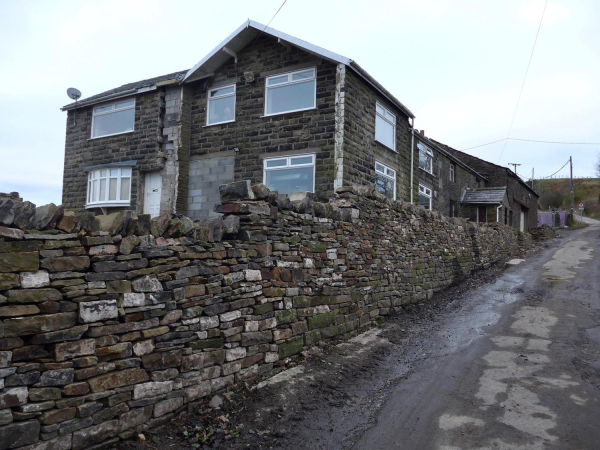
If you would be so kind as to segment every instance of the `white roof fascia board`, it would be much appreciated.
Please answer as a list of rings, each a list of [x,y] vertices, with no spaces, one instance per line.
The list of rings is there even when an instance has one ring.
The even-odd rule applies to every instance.
[[[250,27],[255,29],[259,32],[271,35],[298,47],[303,49],[308,52],[334,62],[349,65],[351,61],[350,59],[289,35],[251,20],[248,20],[237,29],[209,53],[198,63],[188,71],[182,82],[190,82],[199,79],[193,77],[194,73],[210,60],[213,57],[224,49],[236,37],[245,29]]]
[[[66,111],[78,108],[85,107],[102,103],[112,100],[118,99],[124,97],[130,97],[133,95],[155,90],[156,90],[156,86],[147,86],[136,89],[132,89],[116,93],[103,97],[89,101],[85,101],[85,100],[69,106],[62,107],[60,111]]]

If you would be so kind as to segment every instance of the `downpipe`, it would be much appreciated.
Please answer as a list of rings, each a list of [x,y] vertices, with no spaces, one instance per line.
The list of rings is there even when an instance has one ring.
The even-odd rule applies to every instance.
[[[413,200],[414,192],[414,131],[415,133],[414,124],[414,118],[411,118],[411,127],[412,132],[411,147],[411,165],[410,188],[410,202],[414,204],[414,198]]]

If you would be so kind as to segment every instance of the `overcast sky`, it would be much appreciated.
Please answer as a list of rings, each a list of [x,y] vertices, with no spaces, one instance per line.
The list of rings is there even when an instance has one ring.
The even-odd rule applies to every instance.
[[[69,102],[65,89],[76,86],[87,97],[129,82],[190,68],[248,18],[266,24],[283,0],[208,2],[201,1],[117,0],[71,1],[0,1],[0,8],[0,192],[19,191],[23,197],[39,205],[52,201],[60,204],[66,115],[58,109]],[[466,1],[457,0],[365,1],[289,0],[270,26],[355,60],[416,114],[415,127],[426,131],[426,135],[460,150],[506,137],[544,5],[544,0]],[[553,141],[600,142],[600,2],[593,0],[550,0],[512,132],[512,137]],[[520,163],[519,173],[529,175],[534,166],[536,176],[550,175],[573,155],[575,176],[591,176],[600,146],[575,146],[514,142],[508,143],[501,157],[503,142],[468,151],[475,155],[499,164]]]

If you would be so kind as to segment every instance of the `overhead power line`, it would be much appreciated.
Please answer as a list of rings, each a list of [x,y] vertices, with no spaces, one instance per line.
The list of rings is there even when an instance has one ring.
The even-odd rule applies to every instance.
[[[567,160],[567,161],[562,167],[552,174],[548,176],[541,178],[544,179],[550,178],[555,175],[568,165],[570,162],[570,160]]]
[[[253,44],[259,39],[271,23],[273,20],[281,10],[285,4],[286,4],[287,0],[284,0],[283,2],[275,13],[261,32],[254,40],[252,43]]]
[[[600,145],[600,142],[573,142],[557,141],[535,140],[531,139],[511,138],[504,138],[498,140],[468,148],[461,150],[464,151],[469,150],[489,145],[500,142],[509,140],[529,142],[540,143],[554,144],[571,145]]]
[[[532,49],[526,70],[521,87],[516,106],[513,115],[507,136],[507,138],[504,143],[498,162],[499,163],[501,159],[507,143],[510,137],[515,119],[522,95],[524,87],[527,77],[536,45],[543,20],[548,0],[546,0],[542,13]]]

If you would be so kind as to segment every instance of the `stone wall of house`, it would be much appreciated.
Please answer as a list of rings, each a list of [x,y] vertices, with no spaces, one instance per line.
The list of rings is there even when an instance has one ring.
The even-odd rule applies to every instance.
[[[93,105],[76,109],[77,119],[73,124],[75,111],[69,110],[67,116],[62,202],[64,206],[73,211],[83,211],[86,202],[87,188],[87,175],[85,167],[117,162],[134,161],[138,164],[132,168],[131,208],[141,213],[143,198],[143,172],[164,169],[166,156],[161,150],[163,111],[165,93],[161,89],[136,96],[134,131],[113,136],[91,139]]]
[[[217,70],[212,77],[192,83],[193,96],[191,106],[191,155],[204,157],[221,152],[232,152],[236,146],[239,150],[235,155],[235,180],[249,179],[254,183],[263,183],[263,161],[265,157],[310,153],[316,154],[315,193],[323,199],[329,198],[333,193],[334,167],[334,126],[336,65],[297,48],[282,45],[273,37],[263,35],[237,54],[237,63],[233,58]],[[265,117],[265,77],[310,67],[316,67],[316,109],[282,114]],[[213,87],[236,84],[235,122],[218,125],[207,126],[207,91]],[[212,207],[208,205],[203,211],[210,212]]]
[[[242,181],[220,187],[222,204],[216,209],[224,215],[197,223],[184,216],[162,215],[155,219],[129,212],[98,216],[88,213],[76,215],[52,204],[33,209],[0,203],[0,449],[100,449],[169,420],[189,405],[244,380],[271,373],[319,342],[348,338],[372,326],[381,317],[402,310],[403,305],[427,299],[440,290],[476,271],[519,252],[519,233],[505,225],[479,226],[460,219],[449,219],[403,202],[394,203],[369,189],[343,188],[326,204],[307,199],[293,202],[261,186]]]
[[[375,182],[375,160],[396,170],[396,200],[410,201],[411,133],[408,116],[375,90],[351,70],[346,69],[345,74],[343,164],[343,185],[359,185],[373,187]],[[393,150],[375,140],[376,102],[380,102],[385,107],[396,115],[396,149]],[[418,162],[418,153],[414,162],[414,192],[416,202],[418,192],[417,174]]]

